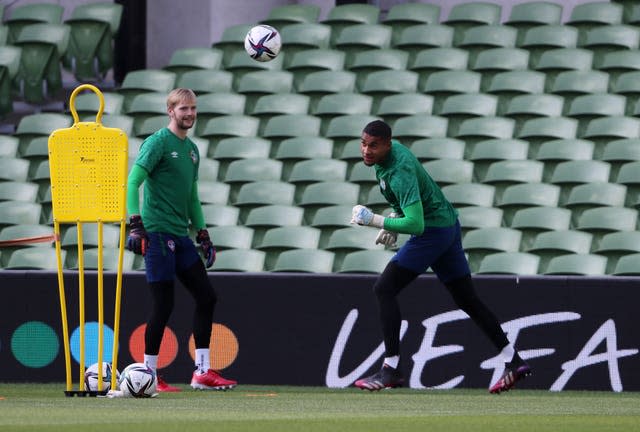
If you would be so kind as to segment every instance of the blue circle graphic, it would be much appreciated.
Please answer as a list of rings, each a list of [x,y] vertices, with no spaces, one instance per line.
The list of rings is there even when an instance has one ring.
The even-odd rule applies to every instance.
[[[85,367],[98,362],[98,336],[99,324],[96,322],[87,322],[85,325]],[[108,325],[103,325],[103,361],[108,362],[112,362],[112,351],[114,336],[113,331]],[[71,335],[70,340],[70,347],[72,356],[76,362],[80,363],[80,333],[79,328],[76,328]]]

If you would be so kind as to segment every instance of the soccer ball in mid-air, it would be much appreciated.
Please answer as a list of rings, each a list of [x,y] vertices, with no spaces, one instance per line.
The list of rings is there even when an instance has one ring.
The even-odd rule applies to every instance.
[[[267,25],[257,25],[249,30],[249,31],[245,37],[244,44],[245,49],[249,56],[255,60],[262,62],[271,61],[279,54],[282,44],[280,34],[274,27]]]
[[[132,363],[123,370],[121,376],[119,384],[120,391],[124,397],[147,398],[152,397],[156,395],[157,383],[157,377],[155,372],[142,363]]]
[[[94,363],[85,370],[84,381],[84,389],[87,391],[98,391],[98,380],[99,376],[98,371],[98,363]],[[102,372],[103,382],[102,391],[106,391],[110,390],[111,383],[113,371],[111,363],[103,362],[102,365]],[[117,382],[119,379],[120,375],[116,369],[115,374],[116,372]]]

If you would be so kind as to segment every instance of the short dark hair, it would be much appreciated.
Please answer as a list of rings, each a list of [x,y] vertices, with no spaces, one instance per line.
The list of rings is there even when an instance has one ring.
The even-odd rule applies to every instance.
[[[377,137],[385,139],[391,139],[392,135],[391,127],[385,122],[381,120],[376,120],[367,124],[363,130],[363,132],[371,136]]]

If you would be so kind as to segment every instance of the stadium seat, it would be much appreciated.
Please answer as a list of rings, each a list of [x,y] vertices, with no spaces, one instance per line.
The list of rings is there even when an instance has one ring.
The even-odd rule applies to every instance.
[[[308,185],[305,189],[302,197],[297,204],[305,209],[305,213],[304,217],[306,222],[313,221],[315,213],[322,207],[333,205],[349,205],[353,206],[358,204],[359,188],[357,184],[346,182],[319,182]]]
[[[2,201],[0,204],[0,229],[10,225],[30,224],[33,225],[40,224],[42,208],[41,204],[21,201]]]
[[[523,252],[498,252],[484,257],[476,274],[500,274],[523,275],[537,275],[538,269],[540,259],[537,255]]]
[[[294,203],[294,198],[295,186],[289,183],[281,181],[254,181],[242,185],[233,204],[235,206],[239,208],[244,208],[243,217],[253,208],[268,205],[280,205],[289,206]]]
[[[198,118],[195,127],[196,136],[201,134],[208,120],[212,118],[227,115],[243,115],[245,112],[246,96],[231,92],[218,92],[205,94],[198,96],[197,102]]]
[[[257,99],[262,96],[268,94],[288,93],[292,91],[293,87],[293,73],[286,71],[277,70],[279,71],[255,71],[246,73],[237,80],[236,92],[246,96],[246,104],[245,108],[247,112],[251,112]],[[244,55],[252,61],[249,57]]]
[[[295,201],[299,202],[303,195],[305,188],[310,184],[320,182],[334,181],[335,182],[342,182],[346,180],[347,172],[347,162],[333,159],[308,159],[296,163],[293,167],[287,181],[296,186]]]
[[[324,136],[334,140],[334,152],[339,153],[346,142],[346,141],[361,137],[363,128],[369,123],[380,118],[371,115],[363,114],[348,114],[334,117],[329,121]]]
[[[280,142],[276,152],[272,157],[283,162],[283,178],[288,178],[292,167],[298,161],[310,159],[327,159],[332,157],[333,151],[333,141],[324,137],[312,136],[300,136],[286,139]]]
[[[463,235],[470,230],[475,229],[491,227],[499,227],[502,225],[503,215],[503,211],[500,209],[495,207],[473,206],[464,207],[458,208],[459,219]]]
[[[607,162],[611,165],[610,181],[615,181],[617,180],[620,167],[626,163],[640,161],[640,139],[636,138],[626,138],[628,139],[623,139],[611,141],[605,145],[602,155],[600,160]]]
[[[57,256],[54,248],[46,248],[24,248],[15,250],[10,256],[4,268],[10,270],[16,270],[20,269],[29,270],[57,270]],[[63,263],[66,257],[66,251],[61,251],[61,256]]]
[[[263,72],[263,81],[265,78],[265,72],[269,73],[269,76],[274,73],[273,81],[276,83],[277,72],[283,72],[284,60],[284,53],[267,62],[262,62],[256,61],[249,56],[247,54],[244,50],[233,53],[225,69],[233,74],[234,78],[234,85],[237,89],[244,76],[250,73]],[[270,85],[271,83],[266,82],[265,85]]]
[[[561,21],[563,8],[562,5],[545,1],[527,1],[527,2],[512,5],[509,15],[504,24],[514,27],[518,30],[518,38],[517,43],[520,44],[525,37],[526,32],[532,28],[547,25],[558,25]]]
[[[385,17],[380,20],[380,22],[392,28],[392,43],[399,40],[405,29],[421,25],[438,25],[440,16],[440,5],[420,3],[398,3],[390,7]]]
[[[356,163],[351,169],[347,178],[349,182],[357,184],[360,186],[359,201],[364,202],[368,195],[369,189],[379,187],[379,184],[375,174],[375,169],[362,163]]]
[[[354,59],[356,53],[373,49],[385,49],[390,47],[391,43],[392,29],[387,25],[375,23],[377,24],[358,24],[346,26],[337,34],[333,44],[334,48],[344,52],[346,55],[346,62],[348,66]]]
[[[154,116],[167,116],[167,99],[168,93],[162,92],[150,92],[139,94],[133,97],[125,114],[134,118],[134,131],[137,131],[142,123],[147,119]]]
[[[609,81],[609,77],[605,72],[590,70],[582,71],[567,71],[559,73],[549,91],[551,93],[563,97],[565,101],[564,106],[564,114],[568,111],[574,99],[582,95],[601,94],[607,93]]]
[[[118,261],[119,247],[104,247],[102,252],[102,267],[104,271],[117,271],[118,267]],[[85,270],[97,270],[99,265],[98,260],[98,248],[85,248],[83,256],[83,266]],[[122,269],[124,272],[133,270],[136,256],[134,253],[128,250],[123,250],[123,256]],[[73,256],[68,250],[65,259],[65,268],[75,270],[77,270],[79,265],[77,253]]]
[[[580,137],[593,141],[595,143],[594,158],[600,158],[602,154],[603,150],[607,143],[617,139],[636,138],[640,135],[640,121],[635,118],[624,116],[608,117],[596,118],[588,123],[585,130]]]
[[[395,253],[391,251],[383,250],[365,250],[361,251],[356,251],[349,253],[344,257],[340,266],[335,271],[339,273],[370,273],[377,274],[382,273],[389,262]]]
[[[516,43],[517,35],[517,30],[509,26],[501,25],[482,25],[475,27],[471,27],[464,32],[461,39],[456,46],[468,51],[470,63],[474,64],[475,60],[479,53],[489,49],[502,48],[514,48]]]
[[[361,87],[368,75],[373,72],[385,70],[405,71],[408,64],[409,57],[408,53],[400,49],[384,48],[376,48],[354,52],[351,59],[347,64],[345,68],[357,74],[357,85]]]
[[[0,159],[8,157],[16,157],[18,154],[19,143],[19,139],[15,136],[11,135],[0,135]]]
[[[403,50],[409,54],[409,58],[412,63],[418,53],[423,50],[435,48],[451,48],[453,41],[454,29],[447,26],[436,24],[419,24],[404,28],[392,42],[392,47]]]
[[[102,117],[102,126],[120,129],[131,138],[137,138],[132,135],[137,133],[134,129],[134,118],[127,115],[105,114]],[[143,131],[142,136],[147,136],[161,128],[168,126],[168,118],[166,114],[163,115],[151,117],[141,123],[140,130]],[[90,115],[83,119],[83,121],[95,121],[95,115]]]
[[[313,23],[302,23],[290,24],[280,29],[281,38],[284,42],[284,47],[282,51],[285,55],[284,65],[285,69],[291,64],[291,60],[296,57],[297,52],[311,50],[325,50],[330,48],[331,27],[315,22]]]
[[[472,183],[474,166],[473,162],[467,160],[451,159],[438,159],[422,163],[422,165],[432,178],[442,187],[452,184],[461,183]]]
[[[21,157],[28,160],[31,166],[33,166],[37,163],[41,161],[49,158],[48,141],[48,137],[44,136],[34,138],[27,142],[25,146],[21,149],[20,154]]]
[[[372,113],[384,119],[392,128],[398,118],[406,116],[417,115],[431,115],[433,107],[434,100],[432,96],[418,93],[404,93],[400,94],[392,94],[381,98],[376,108],[372,109]]]
[[[318,71],[305,76],[301,83],[296,86],[297,92],[311,97],[310,109],[313,109],[321,97],[327,94],[334,93],[344,93],[355,92],[356,88],[356,74],[348,71]]]
[[[436,159],[464,159],[464,153],[465,145],[464,141],[452,138],[426,138],[413,141],[410,147],[413,153],[421,162],[425,162]]]
[[[62,79],[61,60],[68,48],[70,29],[67,25],[59,24],[40,23],[28,25],[21,30],[13,44],[21,49],[20,66],[16,78],[19,85],[21,95],[27,103],[41,104],[49,99],[57,97],[63,86]]]
[[[276,272],[315,273],[332,273],[334,254],[328,251],[316,249],[296,249],[283,252],[278,257],[276,262],[271,271]]]
[[[626,50],[637,50],[639,46],[640,32],[635,26],[625,25],[606,25],[590,29],[585,32],[583,39],[579,44],[580,47],[588,49],[594,52],[594,60],[596,64],[600,62],[607,53],[612,52]]]
[[[526,94],[513,97],[508,103],[505,110],[501,113],[506,117],[513,118],[516,122],[516,134],[518,133],[525,121],[535,118],[546,117],[557,117],[562,116],[564,100],[559,96],[547,94]]]
[[[307,114],[311,97],[305,95],[290,93],[279,93],[275,94],[269,94],[261,96],[257,99],[249,114],[260,119],[260,124],[259,133],[261,133],[266,125],[269,119],[278,115],[284,115]]]
[[[617,276],[633,276],[640,275],[640,253],[634,253],[623,256],[617,261],[614,269],[611,274]]]
[[[105,2],[81,4],[74,7],[69,18],[64,21],[70,28],[70,38],[69,47],[64,59],[77,80],[103,80],[109,70],[113,67],[114,59],[114,38],[118,32],[120,25],[123,9],[122,4]]]
[[[596,254],[607,257],[607,264],[606,273],[610,274],[614,272],[617,264],[623,257],[627,255],[640,253],[640,232],[636,231],[617,231],[606,234],[601,238],[599,246],[592,252]]]
[[[235,202],[238,191],[243,184],[258,181],[280,181],[282,177],[282,162],[268,158],[249,158],[245,159],[238,159],[231,162],[228,166],[224,174],[223,181],[231,186],[230,199]]]
[[[529,68],[542,72],[546,74],[547,78],[545,84],[547,91],[551,90],[557,76],[562,72],[573,70],[589,71],[592,67],[593,61],[593,54],[591,51],[579,48],[560,48],[546,51],[542,53],[536,64],[533,65]]]
[[[280,142],[289,138],[295,137],[320,135],[321,119],[312,115],[300,114],[284,114],[271,117],[267,122],[262,133],[262,137],[272,140],[272,149],[278,150]]]
[[[208,139],[212,145],[215,141],[231,137],[252,137],[257,136],[260,120],[255,117],[243,115],[223,115],[206,120],[199,133],[200,137]]]
[[[446,118],[436,116],[418,115],[410,115],[398,119],[394,124],[393,136],[406,146],[410,147],[415,141],[430,138],[445,138],[447,135],[448,122]],[[366,125],[363,123],[362,128]]]
[[[498,115],[504,115],[507,107],[512,98],[522,95],[532,95],[544,93],[545,84],[545,76],[542,72],[528,71],[510,71],[498,73],[492,79],[485,92],[499,97],[498,110]]]
[[[128,112],[134,97],[141,93],[152,92],[162,92],[166,94],[174,88],[176,74],[168,71],[152,69],[142,69],[128,72],[117,92],[124,96],[123,111]]]
[[[219,173],[220,177],[224,179],[228,165],[235,160],[244,159],[268,159],[270,154],[271,142],[265,139],[257,137],[234,137],[230,138],[221,139],[214,148],[210,156],[220,163]]]
[[[471,230],[465,233],[462,242],[463,248],[467,254],[470,268],[473,273],[479,269],[482,259],[487,255],[498,252],[515,252],[519,251],[522,234],[519,230],[505,227],[488,227]]]
[[[511,222],[510,227],[522,231],[522,237],[520,250],[527,250],[531,247],[536,236],[542,232],[549,231],[568,230],[571,226],[571,211],[568,209],[557,207],[535,206],[521,209],[516,211]]]
[[[592,276],[601,276],[606,274],[606,268],[607,258],[596,254],[568,254],[551,258],[542,274],[549,275],[569,275]]]
[[[204,221],[207,227],[218,226],[225,226],[236,225],[239,221],[240,210],[236,207],[228,205],[212,204],[203,204],[202,207],[204,217]]]
[[[0,160],[0,180],[5,181],[26,181],[29,176],[30,163],[27,159],[12,157],[2,157]]]
[[[626,98],[625,114],[637,116],[638,114],[638,101],[640,93],[640,72],[636,71],[621,74],[616,81],[611,84],[611,93],[622,95]]]
[[[287,57],[289,60],[285,67],[286,71],[293,73],[294,77],[293,86],[299,86],[306,76],[313,72],[324,71],[340,71],[344,69],[346,56],[344,52],[334,49],[320,48],[315,49],[301,50]]]
[[[590,121],[598,117],[625,116],[625,97],[623,96],[605,93],[606,94],[599,94],[585,95],[577,97],[571,102],[566,114],[569,117],[579,119],[578,134],[580,137]]]
[[[591,233],[594,236],[592,246],[592,250],[597,250],[600,244],[600,241],[605,234],[617,231],[635,231],[637,227],[638,210],[622,207],[596,207],[583,211],[575,228],[579,230]]]
[[[9,28],[9,32],[7,38],[7,43],[12,44],[16,42],[24,27],[34,24],[40,23],[57,24],[61,24],[64,11],[64,7],[58,4],[44,3],[36,3],[32,4],[27,4],[19,5],[11,10],[3,24]]]
[[[13,82],[18,73],[21,62],[22,49],[14,46],[0,46],[0,115],[3,115],[13,111]]]
[[[569,208],[572,212],[572,223],[576,225],[581,214],[587,209],[604,206],[624,207],[627,187],[623,185],[615,183],[596,182],[594,183],[588,183],[577,185],[571,188],[568,196],[564,205],[565,208]]]
[[[552,231],[542,232],[536,236],[531,247],[526,252],[540,256],[539,269],[542,274],[551,259],[560,255],[575,254],[589,254],[592,240],[592,235],[588,233],[574,230],[560,230]]]
[[[545,183],[532,183],[524,183],[516,184],[506,187],[501,197],[495,206],[501,208],[504,212],[504,220],[506,225],[510,225],[513,219],[513,215],[520,209],[537,206],[542,206],[553,207],[559,205],[560,193],[560,187],[558,186]]]
[[[249,249],[229,249],[227,250],[222,250],[216,254],[216,260],[209,271],[216,272],[263,272],[264,270],[265,253],[261,251]]]
[[[571,189],[578,184],[600,182],[608,182],[610,175],[610,165],[605,162],[597,160],[569,160],[558,164],[555,168],[549,182],[557,185],[561,187],[560,204],[564,205],[567,201],[568,196]]]
[[[476,143],[471,154],[468,158],[474,165],[474,177],[475,181],[480,182],[485,178],[488,167],[494,162],[502,160],[522,160],[527,159],[528,146],[528,142],[522,140],[512,139],[491,139]]]
[[[635,206],[640,196],[640,162],[636,161],[628,162],[620,166],[619,170],[615,179],[615,183],[627,186],[627,195],[625,203],[626,206]]]
[[[265,205],[251,208],[243,219],[244,221],[244,226],[250,227],[254,230],[253,239],[253,244],[254,248],[262,243],[263,237],[268,230],[276,227],[293,226],[302,226],[303,216],[303,209],[292,205],[285,205],[275,204],[273,205]]]
[[[483,25],[494,25],[499,23],[501,15],[501,5],[485,2],[464,2],[466,3],[456,4],[452,6],[447,17],[441,22],[455,29],[454,45],[461,41],[466,30],[472,27]]]
[[[36,202],[38,197],[39,185],[35,183],[20,181],[15,181],[12,180],[8,181],[0,181],[0,201],[15,201]]]
[[[441,188],[446,198],[457,208],[461,207],[474,206],[492,207],[494,203],[495,188],[494,186],[477,183],[460,183],[447,185]]]
[[[335,43],[343,28],[353,25],[360,24],[374,24],[379,21],[380,11],[378,6],[366,4],[341,4],[333,7],[329,10],[325,19],[319,22],[330,26],[332,30],[331,37],[331,44]]]
[[[340,228],[333,231],[328,239],[327,243],[322,249],[334,252],[334,268],[339,269],[346,255],[352,252],[360,250],[384,250],[384,245],[376,244],[375,241],[379,230],[374,228],[355,226]]]
[[[393,94],[414,93],[418,90],[418,76],[415,72],[403,70],[381,70],[367,74],[359,88],[359,92],[373,97],[373,102],[372,109],[376,110],[383,98]]]
[[[223,54],[223,66],[225,67],[229,64],[230,60],[234,53],[239,52],[244,52],[244,41],[245,37],[254,24],[238,24],[225,27],[223,30],[220,40],[213,43],[212,47],[222,50]]]
[[[390,210],[390,206],[388,202],[382,193],[379,187],[370,187],[366,193],[366,197],[364,202],[358,199],[358,204],[363,204],[371,209],[375,213],[384,214]]]
[[[525,121],[520,129],[516,134],[517,138],[525,140],[529,142],[529,154],[534,155],[538,153],[539,148],[544,142],[556,139],[571,139],[576,138],[578,125],[578,121],[574,119],[563,117],[542,117],[535,118]]]
[[[100,101],[93,92],[85,92],[77,95],[74,106],[79,116],[81,117],[93,115],[95,117],[98,111]],[[104,91],[103,94],[104,101],[103,112],[105,114],[112,114],[117,115],[124,114],[123,107],[124,98],[120,93]],[[161,105],[165,107],[165,113],[166,111],[166,99],[165,103]]]
[[[10,225],[0,230],[0,241],[13,240],[23,238],[51,235],[53,231],[51,226],[38,224],[22,224],[18,225]],[[51,248],[51,243],[34,243],[30,244],[17,246],[3,246],[0,264],[1,268],[5,266],[12,252],[20,248],[33,247],[38,247]]]
[[[468,57],[468,53],[464,50],[456,48],[433,48],[431,49],[425,49],[417,52],[413,60],[409,63],[408,70],[418,73],[419,77],[419,88],[426,89],[426,85],[432,74],[444,71],[466,71],[469,62]],[[464,84],[467,89],[466,80],[461,80],[457,83]],[[463,92],[466,90],[461,90],[457,92]]]
[[[479,53],[473,62],[470,61],[470,65],[469,69],[482,74],[481,90],[484,91],[489,88],[491,81],[495,75],[502,72],[520,70],[527,70],[529,66],[529,52],[523,49],[517,48],[494,48],[481,51]]]
[[[191,47],[174,50],[168,64],[162,68],[176,74],[176,80],[179,80],[184,73],[189,71],[196,70],[210,69],[211,70],[220,69],[222,66],[223,51],[213,48],[206,48]]]
[[[448,135],[453,136],[457,131],[460,123],[469,118],[478,117],[495,116],[497,111],[498,97],[480,93],[464,93],[466,94],[451,95],[444,100],[441,107],[435,114],[448,118]]]
[[[218,252],[229,249],[251,249],[254,231],[252,228],[239,225],[232,225],[230,226],[222,226],[208,227],[209,234],[215,247]]]
[[[476,143],[483,140],[492,139],[505,139],[512,138],[514,130],[515,124],[514,120],[502,117],[480,117],[468,119],[462,122],[455,137],[466,142],[465,154],[470,156]]]
[[[519,183],[537,183],[542,181],[543,163],[537,161],[525,159],[526,160],[502,160],[494,162],[489,165],[485,176],[481,181],[485,184],[489,184],[496,187],[496,191],[495,196],[496,202],[500,202],[503,192],[508,186]]]
[[[176,81],[176,87],[187,88],[191,89],[199,96],[209,93],[228,93],[232,92],[233,86],[233,73],[223,70],[206,70],[196,70],[184,72]]]
[[[222,182],[198,180],[198,192],[199,198],[202,204],[218,204],[225,205],[229,203],[230,185]]]
[[[372,97],[364,94],[344,93],[334,93],[322,97],[314,109],[312,110],[312,114],[322,120],[321,127],[321,135],[326,131],[331,120],[336,117],[343,115],[370,115],[373,101]]]
[[[566,161],[575,160],[592,160],[595,146],[593,142],[587,140],[577,139],[559,139],[543,142],[538,149],[535,159],[544,163],[543,181],[547,182],[551,180],[553,172],[558,164]]]
[[[553,49],[572,48],[576,48],[578,40],[578,30],[572,27],[558,24],[551,25],[543,25],[531,28],[524,33],[522,39],[518,45],[519,48],[526,49],[530,54],[529,63],[532,67],[537,64],[542,54]]]
[[[625,50],[623,51],[618,51],[605,54],[599,63],[594,64],[594,68],[599,70],[608,74],[611,85],[615,84],[622,74],[640,71],[640,52],[636,50],[633,51]]]
[[[573,7],[569,18],[564,24],[579,28],[582,37],[588,30],[601,26],[620,24],[622,22],[623,10],[622,5],[602,1],[598,1],[593,3],[577,4]]]
[[[296,24],[312,24],[317,22],[320,14],[320,7],[312,4],[286,4],[282,5],[274,6],[270,9],[266,19],[262,20],[261,23],[272,26],[282,31],[289,26]]]
[[[326,246],[331,235],[335,230],[351,226],[350,221],[353,204],[347,204],[345,205],[330,205],[319,208],[310,222],[309,225],[317,228],[321,230],[321,234],[319,244],[319,248],[323,248]]]
[[[264,234],[259,245],[255,245],[255,249],[264,251],[266,253],[265,262],[265,268],[270,271],[274,266],[279,254],[287,250],[300,249],[317,249],[320,236],[320,230],[309,226],[284,226],[267,229]]]

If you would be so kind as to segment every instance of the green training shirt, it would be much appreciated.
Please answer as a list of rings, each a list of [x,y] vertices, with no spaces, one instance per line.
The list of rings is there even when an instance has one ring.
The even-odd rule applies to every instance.
[[[440,188],[409,149],[396,140],[392,140],[391,149],[386,159],[379,164],[374,165],[375,170],[380,189],[383,195],[395,212],[402,215],[404,209],[420,201],[423,208],[425,228],[432,227],[445,227],[454,225],[458,215],[457,211],[445,197]]]
[[[167,128],[163,128],[147,138],[142,144],[135,163],[146,170],[148,175],[144,183],[144,198],[141,213],[145,228],[151,232],[161,232],[183,236],[188,234],[189,220],[193,189],[197,176],[199,165],[199,153],[197,147],[188,137],[183,140],[178,137]]]

